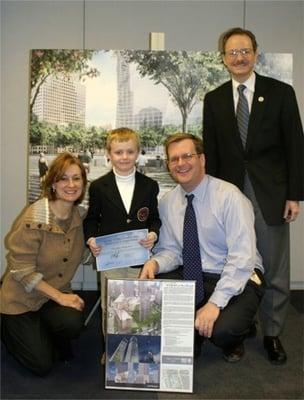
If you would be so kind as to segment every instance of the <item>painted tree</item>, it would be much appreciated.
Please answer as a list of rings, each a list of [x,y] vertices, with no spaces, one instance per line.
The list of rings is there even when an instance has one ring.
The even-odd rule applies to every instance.
[[[46,145],[51,146],[55,145],[57,138],[58,134],[61,128],[54,124],[43,121],[38,121],[35,115],[31,118],[30,127],[30,143],[32,146],[39,145]]]
[[[200,99],[198,94],[200,89],[204,86],[204,82],[210,73],[206,66],[206,58],[205,53],[200,52],[176,51],[169,52],[161,51],[139,51],[125,50],[120,53],[129,63],[134,62],[139,73],[143,78],[147,76],[157,84],[162,84],[168,91],[173,103],[177,106],[180,111],[182,119],[182,129],[185,133],[187,126],[187,119],[194,106]],[[220,62],[217,55],[216,61],[218,65]],[[207,66],[210,67],[210,61]]]
[[[69,79],[71,75],[76,73],[80,79],[87,77],[95,77],[99,75],[99,71],[95,68],[90,67],[88,62],[92,57],[95,51],[91,50],[38,50],[32,50],[31,69],[31,90],[30,111],[32,112],[38,94],[42,85],[50,75],[59,76],[63,76],[67,79]]]
[[[259,74],[274,78],[285,82],[292,85],[292,54],[288,53],[259,53],[258,61],[255,69]]]
[[[199,88],[198,95],[201,101],[203,101],[205,94],[219,86],[226,81],[230,79],[229,74],[226,68],[223,63],[219,52],[204,52],[204,53],[200,53],[200,55],[202,66],[202,74],[203,78],[201,87]]]
[[[138,129],[139,135],[140,133],[141,142],[141,146],[144,147],[154,147],[161,143],[162,139],[164,135],[164,130],[163,128],[149,127],[143,127]]]
[[[100,149],[104,148],[106,144],[107,130],[103,128],[99,127],[92,126],[88,128],[87,129],[85,147],[85,148],[90,149]]]

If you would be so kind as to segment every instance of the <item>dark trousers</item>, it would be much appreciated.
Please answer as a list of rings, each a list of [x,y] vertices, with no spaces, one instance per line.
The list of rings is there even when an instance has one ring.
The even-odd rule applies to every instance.
[[[226,307],[220,311],[219,316],[214,325],[212,336],[209,340],[217,346],[223,349],[229,349],[241,344],[248,333],[253,322],[261,300],[264,293],[264,280],[261,273],[257,272],[263,283],[259,285],[249,279],[242,293],[236,296],[232,297]],[[205,295],[203,303],[199,304],[196,309],[198,309],[208,302],[208,300],[214,291],[216,285],[221,276],[217,274],[204,273],[204,291]],[[155,277],[158,279],[183,279],[183,274],[182,267],[180,267],[176,270],[168,273],[159,274]],[[198,332],[196,335],[196,339],[198,339]]]
[[[36,374],[42,376],[48,373],[61,352],[66,352],[70,344],[70,339],[76,338],[80,333],[83,327],[83,313],[69,307],[63,307],[50,300],[37,311],[15,315],[1,314],[1,320],[2,340],[11,354],[24,366]]]
[[[244,184],[244,193],[251,201],[254,209],[255,219],[255,228],[257,240],[257,247],[262,257],[265,274],[265,280],[267,284],[264,296],[259,311],[259,316],[263,333],[265,336],[276,336],[281,335],[288,311],[290,290],[290,254],[289,225],[288,223],[272,226],[266,224],[247,173],[246,173]]]

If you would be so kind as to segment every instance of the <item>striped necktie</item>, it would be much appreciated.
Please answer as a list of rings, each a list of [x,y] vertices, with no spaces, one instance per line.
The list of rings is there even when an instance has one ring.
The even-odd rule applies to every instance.
[[[249,118],[249,109],[247,100],[244,94],[244,89],[245,91],[246,87],[247,86],[240,84],[237,89],[239,94],[239,99],[238,101],[236,114],[239,131],[242,143],[244,148],[246,147],[247,134],[248,130]]]
[[[199,242],[197,226],[195,213],[192,202],[195,195],[191,194],[192,195],[186,195],[187,201],[188,203],[186,208],[184,220],[183,237],[183,250],[182,254],[183,258],[183,276],[185,280],[192,280],[196,281],[196,297],[195,299],[196,305],[202,302],[204,296],[203,277]]]

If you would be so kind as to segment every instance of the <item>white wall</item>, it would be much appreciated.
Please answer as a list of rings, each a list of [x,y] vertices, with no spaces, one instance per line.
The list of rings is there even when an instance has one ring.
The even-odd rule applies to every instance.
[[[3,243],[5,236],[18,213],[26,204],[27,169],[29,76],[29,50],[36,48],[67,48],[118,49],[126,48],[147,49],[149,32],[164,32],[166,50],[182,49],[191,50],[216,50],[219,34],[230,27],[243,25],[244,1],[114,1],[80,1],[75,0],[65,1],[44,0],[36,1],[10,1],[1,0],[1,175],[1,271],[5,269],[5,249]],[[304,109],[304,25],[304,1],[246,1],[246,28],[250,29],[256,34],[261,51],[294,53],[294,82],[303,121]],[[303,266],[304,252],[303,240],[304,234],[304,206],[302,206],[302,215],[292,226],[291,236],[292,288],[304,288]]]

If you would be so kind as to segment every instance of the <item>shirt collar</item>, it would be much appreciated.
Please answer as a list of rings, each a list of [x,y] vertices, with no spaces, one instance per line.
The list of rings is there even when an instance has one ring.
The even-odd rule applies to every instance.
[[[120,175],[116,172],[115,168],[113,168],[113,172],[116,178],[119,182],[127,182],[131,181],[135,179],[136,168],[134,167],[133,171],[128,175],[126,176]]]
[[[180,185],[180,190],[183,201],[184,202],[186,203],[186,199],[185,196],[187,195],[194,194],[195,198],[196,199],[201,202],[202,202],[205,196],[209,182],[209,175],[206,174],[202,180],[199,184],[193,191],[189,192],[186,192]]]
[[[253,72],[248,79],[244,82],[242,84],[246,86],[247,89],[253,93],[255,88],[256,74]],[[237,89],[240,84],[241,83],[232,78],[232,84],[234,93],[235,92],[237,92]]]

